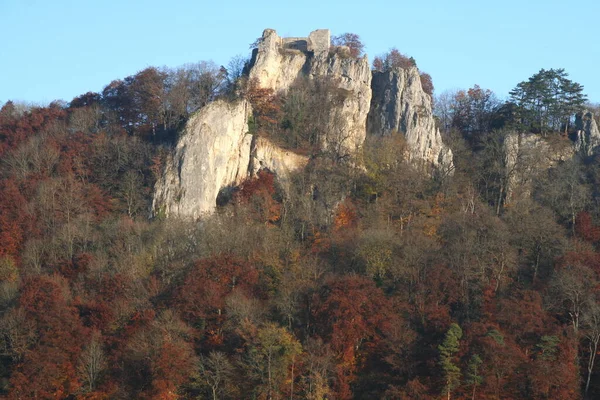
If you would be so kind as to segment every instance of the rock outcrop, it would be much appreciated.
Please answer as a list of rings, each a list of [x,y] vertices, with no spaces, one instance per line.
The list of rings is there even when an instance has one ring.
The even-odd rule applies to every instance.
[[[432,166],[437,167],[452,168],[452,152],[443,142],[433,116],[431,97],[423,91],[419,72],[416,66],[408,69],[399,68],[384,72],[374,72],[372,83],[372,99],[368,122],[368,133],[378,135],[389,135],[397,132],[405,135],[408,146],[411,160],[418,161],[422,160]]]
[[[367,57],[355,58],[343,52],[330,51],[330,37],[329,30],[315,30],[306,38],[280,38],[273,29],[266,29],[253,54],[248,78],[256,80],[261,88],[269,88],[278,93],[285,93],[296,80],[302,76],[314,79],[328,79],[338,90],[336,94],[342,94],[342,101],[337,101],[331,111],[327,132],[327,136],[319,139],[322,149],[334,148],[339,152],[350,154],[355,152],[363,145],[366,135],[366,123],[371,101],[371,72]]]
[[[506,189],[506,198],[505,203],[511,203],[521,198],[530,197],[532,183],[539,174],[545,172],[559,163],[571,159],[575,154],[575,149],[569,140],[550,140],[535,134],[511,133],[505,137],[504,142]]]
[[[589,156],[593,155],[594,151],[600,144],[600,131],[592,112],[586,110],[576,115],[576,119],[575,123],[577,131],[577,138],[575,144],[576,150],[585,156]]]
[[[204,214],[212,212],[216,205],[216,199],[219,192],[225,186],[238,184],[248,176],[252,136],[248,134],[248,120],[251,110],[249,103],[245,100],[229,103],[220,100],[209,104],[190,118],[184,129],[173,153],[168,157],[163,175],[156,185],[153,206],[155,214],[173,215],[197,218]]]
[[[262,137],[258,137],[252,142],[251,158],[248,172],[249,176],[254,176],[263,168],[273,172],[276,174],[280,185],[287,191],[290,175],[293,172],[304,168],[308,163],[308,157],[297,154],[288,150],[284,150]]]
[[[266,168],[275,173],[284,185],[288,181],[289,173],[306,165],[308,158],[278,148],[265,139],[255,137],[248,133],[248,118],[251,112],[250,104],[244,100],[231,103],[220,100],[209,104],[189,119],[173,152],[168,158],[162,177],[157,181],[153,202],[154,215],[189,217],[195,219],[211,213],[215,210],[218,195],[223,188],[236,186],[245,180],[253,176],[262,168]]]
[[[331,150],[345,159],[350,158],[361,148],[365,140],[368,123],[372,132],[383,135],[396,131],[403,132],[406,136],[412,159],[426,161],[433,166],[452,166],[452,153],[442,142],[432,115],[431,98],[422,90],[418,69],[398,70],[376,74],[371,86],[372,74],[367,57],[357,58],[351,56],[348,47],[331,48],[329,30],[315,30],[306,38],[280,38],[274,30],[266,29],[254,52],[248,72],[249,79],[256,81],[259,87],[272,89],[276,93],[285,94],[298,78],[321,79],[327,83],[326,129],[318,141],[322,150]],[[189,119],[174,150],[167,160],[163,174],[156,184],[153,205],[154,215],[177,216],[197,219],[214,211],[219,193],[227,188],[235,187],[265,167],[276,175],[285,189],[291,172],[306,167],[308,158],[280,148],[268,140],[249,133],[248,119],[251,114],[251,105],[245,100],[230,102],[219,100],[206,106]]]

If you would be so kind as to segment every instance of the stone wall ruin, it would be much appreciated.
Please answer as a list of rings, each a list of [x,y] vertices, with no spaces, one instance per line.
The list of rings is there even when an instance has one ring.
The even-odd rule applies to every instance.
[[[329,51],[331,41],[329,29],[318,29],[310,33],[308,37],[287,37],[281,38],[281,46],[283,49],[298,50],[304,52],[320,53]]]

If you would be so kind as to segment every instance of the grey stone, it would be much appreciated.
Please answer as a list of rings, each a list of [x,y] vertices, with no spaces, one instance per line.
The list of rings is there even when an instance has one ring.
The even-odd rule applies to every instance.
[[[452,171],[452,152],[443,142],[433,116],[431,97],[422,90],[419,71],[415,66],[408,69],[399,68],[384,72],[374,71],[372,83],[372,100],[368,120],[368,133],[376,135],[389,135],[393,133],[400,133],[405,136],[408,146],[410,159],[419,162],[423,162],[434,167],[443,167],[449,171]]]
[[[331,40],[330,33],[329,29],[320,29],[313,31],[309,35],[308,46],[308,50],[316,53],[328,52],[330,48]]]
[[[592,111],[586,110],[577,114],[575,123],[577,131],[577,137],[575,145],[577,151],[586,156],[591,156],[600,144],[600,132]]]
[[[318,139],[323,150],[335,148],[340,153],[352,157],[363,145],[366,134],[366,122],[371,100],[371,72],[367,57],[358,59],[329,53],[330,41],[330,32],[326,28],[311,32],[308,38],[308,53],[287,47],[299,42],[305,38],[280,38],[274,30],[268,29],[263,32],[262,39],[254,55],[249,75],[250,79],[257,80],[260,87],[273,89],[277,93],[285,93],[299,76],[306,76],[312,78],[328,78],[348,94],[342,103],[331,112],[327,136]]]
[[[214,210],[219,193],[223,188],[237,185],[256,174],[262,168],[267,168],[276,174],[283,183],[287,182],[290,172],[305,166],[308,161],[306,157],[300,156],[280,149],[265,140],[249,134],[247,121],[251,111],[250,104],[244,100],[231,103],[219,100],[208,105],[192,116],[187,123],[173,152],[169,156],[161,178],[157,181],[153,201],[153,215],[177,216],[195,219],[211,214]]]

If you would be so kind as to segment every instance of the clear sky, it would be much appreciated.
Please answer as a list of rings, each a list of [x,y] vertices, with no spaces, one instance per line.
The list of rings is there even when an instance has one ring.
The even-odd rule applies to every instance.
[[[565,68],[571,79],[582,84],[591,101],[600,102],[599,0],[582,0],[571,3],[566,0],[409,0],[280,1],[244,0],[208,1],[196,0],[0,0],[0,103],[10,99],[44,104],[55,99],[69,100],[88,91],[99,91],[114,79],[123,78],[149,66],[174,66],[204,60],[212,60],[218,64],[225,64],[236,54],[249,55],[249,45],[267,28],[275,28],[281,36],[306,36],[313,29],[329,28],[333,34],[352,32],[359,34],[365,44],[369,59],[394,47],[415,58],[421,70],[431,74],[437,93],[450,89],[468,88],[476,84],[493,90],[502,99],[510,89],[542,68]]]

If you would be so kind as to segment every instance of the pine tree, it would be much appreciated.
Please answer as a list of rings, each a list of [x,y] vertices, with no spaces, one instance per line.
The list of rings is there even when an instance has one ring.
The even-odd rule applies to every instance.
[[[560,131],[564,126],[564,133],[568,132],[571,120],[574,114],[578,112],[587,100],[587,96],[583,93],[583,86],[568,79],[568,75],[564,69],[542,69],[526,81],[521,82],[510,92],[511,100],[517,107],[517,115],[519,126],[523,129],[545,134],[549,131]]]
[[[479,368],[483,362],[480,356],[475,353],[470,359],[467,366],[467,370],[465,376],[465,382],[467,385],[472,387],[472,399],[475,400],[475,394],[477,387],[483,383],[483,377],[479,373]]]
[[[450,400],[452,391],[459,385],[461,375],[460,368],[454,364],[454,355],[459,351],[459,342],[462,336],[462,330],[459,325],[453,323],[447,332],[443,343],[438,348],[440,355],[440,359],[439,364],[443,371],[445,384],[443,392],[447,394],[447,399]]]

